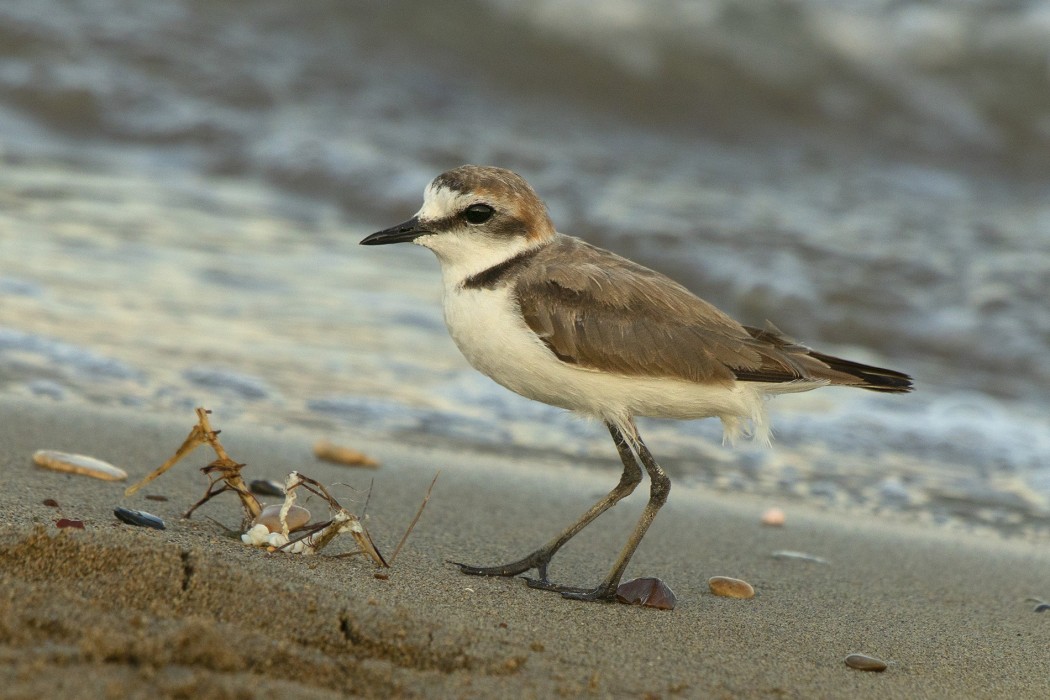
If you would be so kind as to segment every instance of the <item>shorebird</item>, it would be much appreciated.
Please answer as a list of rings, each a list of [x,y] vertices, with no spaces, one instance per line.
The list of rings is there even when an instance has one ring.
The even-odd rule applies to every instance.
[[[519,395],[603,421],[612,438],[624,468],[618,484],[575,522],[544,545],[516,561],[496,566],[458,565],[464,574],[513,577],[536,569],[538,577],[525,579],[530,586],[559,592],[567,598],[611,601],[634,552],[669,493],[671,483],[639,435],[634,416],[682,419],[721,418],[727,442],[745,433],[768,443],[770,434],[765,414],[766,398],[835,384],[891,393],[911,391],[911,378],[900,372],[874,367],[816,352],[791,340],[769,324],[763,329],[744,326],[668,277],[574,237],[557,232],[541,199],[520,175],[502,168],[466,165],[438,175],[425,189],[422,208],[409,221],[365,237],[360,244],[376,245],[411,242],[433,250],[442,268],[444,321],[455,344],[473,367]],[[650,497],[639,520],[607,576],[595,588],[558,585],[547,579],[550,560],[572,537],[636,488],[642,479],[642,467],[651,479]]]

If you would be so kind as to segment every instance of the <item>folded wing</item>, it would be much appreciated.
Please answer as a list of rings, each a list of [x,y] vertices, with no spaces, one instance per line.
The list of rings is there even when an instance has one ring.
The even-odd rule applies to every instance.
[[[769,383],[785,383],[810,380],[891,392],[910,391],[911,382],[907,375],[817,353],[790,340],[770,325],[763,329],[747,328],[663,275],[572,237],[560,236],[515,279],[515,293],[526,323],[560,360],[580,367],[634,376],[659,376],[695,382],[730,384],[736,380]]]

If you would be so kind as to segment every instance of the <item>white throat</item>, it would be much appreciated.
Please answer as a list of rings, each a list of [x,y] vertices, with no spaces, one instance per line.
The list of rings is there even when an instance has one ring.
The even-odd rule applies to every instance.
[[[457,287],[471,277],[508,260],[529,249],[545,244],[548,241],[532,241],[519,237],[496,239],[464,228],[459,230],[448,231],[419,237],[414,242],[430,249],[434,252],[441,266],[443,281],[446,289]]]

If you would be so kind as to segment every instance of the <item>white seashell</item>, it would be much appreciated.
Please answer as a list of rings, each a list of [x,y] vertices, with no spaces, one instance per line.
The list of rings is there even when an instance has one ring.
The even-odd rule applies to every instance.
[[[818,556],[803,552],[790,550],[777,550],[772,553],[772,556],[777,559],[790,559],[811,562],[821,564],[829,564],[828,560]]]
[[[40,467],[60,472],[82,475],[109,481],[118,481],[127,479],[127,473],[113,465],[89,456],[67,453],[51,450],[39,450],[34,453],[32,458],[35,464]]]
[[[280,532],[270,532],[266,539],[266,544],[273,547],[281,547],[288,543],[289,540],[287,536]]]
[[[258,524],[251,527],[248,531],[241,535],[242,542],[251,546],[262,546],[266,544],[270,532],[266,525]]]

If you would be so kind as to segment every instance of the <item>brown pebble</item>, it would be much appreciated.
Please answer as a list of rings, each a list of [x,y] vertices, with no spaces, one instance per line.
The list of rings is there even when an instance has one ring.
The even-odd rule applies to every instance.
[[[708,584],[711,591],[714,595],[725,597],[740,599],[749,599],[755,597],[755,592],[753,586],[746,581],[734,578],[721,576],[716,576],[708,579]]]
[[[144,497],[149,500],[161,502],[165,502],[169,500],[167,496],[161,495],[151,494]]]
[[[252,524],[264,524],[272,532],[278,532],[282,530],[280,520],[281,504],[273,504],[265,507]],[[309,522],[311,515],[306,508],[292,504],[286,517],[286,521],[290,532],[300,529]]]
[[[844,659],[845,664],[850,667],[859,670],[878,672],[886,670],[887,664],[883,661],[874,657],[861,654],[850,654]]]
[[[315,457],[322,460],[343,465],[375,468],[379,467],[380,463],[367,455],[352,449],[325,441],[320,441],[315,444],[313,449]]]
[[[774,507],[764,512],[761,518],[761,522],[763,525],[775,527],[783,526],[785,522],[786,517],[785,513],[782,509]]]
[[[374,578],[380,580],[384,580],[384,581],[389,579],[389,575],[385,573],[377,572],[373,574]]]
[[[43,505],[50,507],[57,508],[59,507],[59,503],[54,499],[49,498],[42,501]]]
[[[64,528],[85,529],[83,521],[63,518],[56,521],[56,526],[59,528]]]
[[[38,450],[32,457],[34,463],[39,467],[55,471],[88,476],[109,481],[118,481],[127,479],[127,473],[111,464],[95,458],[83,455],[67,453],[51,450]]]
[[[616,601],[631,605],[639,605],[661,609],[672,610],[676,605],[677,597],[667,584],[656,578],[644,577],[631,580],[621,584],[618,588],[616,594]]]

